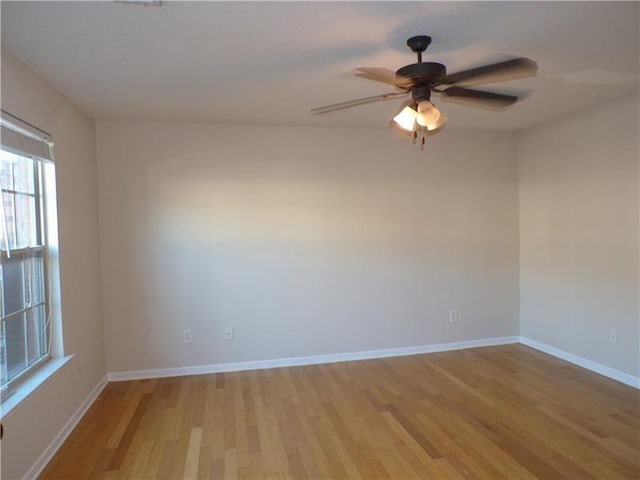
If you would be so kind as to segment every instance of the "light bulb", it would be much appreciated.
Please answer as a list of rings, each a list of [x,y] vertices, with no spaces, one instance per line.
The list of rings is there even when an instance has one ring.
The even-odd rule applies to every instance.
[[[433,130],[439,127],[442,124],[439,122],[441,114],[439,110],[432,103],[428,101],[421,101],[418,106],[418,110],[416,120],[418,124],[422,126],[427,128],[427,130]]]
[[[417,114],[415,110],[409,106],[405,106],[393,119],[399,126],[405,130],[410,131],[414,130],[414,126]]]

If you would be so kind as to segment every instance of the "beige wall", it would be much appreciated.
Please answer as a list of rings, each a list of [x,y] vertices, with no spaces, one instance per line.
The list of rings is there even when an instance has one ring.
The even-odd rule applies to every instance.
[[[518,136],[520,213],[520,318],[522,335],[635,376],[640,374],[638,279],[639,257],[639,194],[638,190],[639,136],[639,95],[631,95],[526,132]],[[618,330],[619,344],[609,343],[610,330]]]
[[[55,144],[58,199],[62,309],[65,354],[72,354],[76,357],[4,418],[5,436],[2,442],[2,478],[19,478],[26,472],[58,433],[88,394],[105,375],[105,362],[99,278],[99,237],[98,232],[94,122],[14,56],[3,48],[2,53],[1,101],[3,109],[52,134]]]
[[[323,354],[436,343],[518,334],[518,265],[517,177],[513,136],[504,134],[444,132],[430,140],[424,153],[395,132],[376,129],[311,128],[150,123],[98,122],[97,129],[103,291],[108,371],[120,371]],[[453,309],[460,311],[460,324],[449,325],[447,311]],[[183,344],[183,328],[193,329],[193,344]],[[223,327],[234,327],[234,341],[223,341]]]

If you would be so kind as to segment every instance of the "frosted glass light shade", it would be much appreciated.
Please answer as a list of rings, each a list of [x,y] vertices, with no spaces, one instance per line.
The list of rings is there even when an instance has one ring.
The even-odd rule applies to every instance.
[[[422,101],[418,106],[418,110],[416,118],[416,122],[421,126],[426,127],[428,131],[434,130],[443,125],[446,120],[438,108],[428,101]]]
[[[393,119],[399,126],[405,130],[409,131],[413,131],[417,115],[417,113],[414,109],[409,106],[405,106]]]

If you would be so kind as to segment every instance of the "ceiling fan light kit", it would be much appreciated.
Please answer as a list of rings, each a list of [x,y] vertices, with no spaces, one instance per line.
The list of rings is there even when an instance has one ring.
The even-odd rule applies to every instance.
[[[426,136],[440,131],[447,121],[447,117],[431,100],[431,93],[439,95],[442,100],[495,110],[501,110],[510,106],[519,101],[516,96],[465,88],[465,86],[494,83],[535,76],[538,68],[536,62],[526,58],[520,57],[447,75],[446,66],[440,63],[422,61],[422,54],[431,43],[431,37],[424,35],[411,37],[407,41],[407,45],[417,56],[417,63],[406,65],[395,71],[379,67],[359,67],[355,76],[384,83],[395,87],[397,91],[311,109],[311,114],[324,114],[370,103],[410,96],[410,100],[405,102],[393,118],[393,122],[404,131],[411,133],[414,140],[420,135],[422,149],[425,143]]]
[[[426,140],[426,136],[437,133],[446,124],[446,115],[428,100],[419,103],[416,108],[415,104],[411,105],[404,105],[400,112],[393,117],[393,122],[403,130],[411,134],[415,144],[419,134],[421,137],[420,147],[423,148]]]

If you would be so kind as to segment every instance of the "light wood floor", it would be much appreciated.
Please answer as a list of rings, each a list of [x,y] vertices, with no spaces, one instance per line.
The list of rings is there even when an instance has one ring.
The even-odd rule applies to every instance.
[[[640,478],[640,395],[638,391],[518,344],[398,358],[109,384],[46,469],[43,478],[84,478],[345,479],[442,479],[446,478],[545,479]]]

